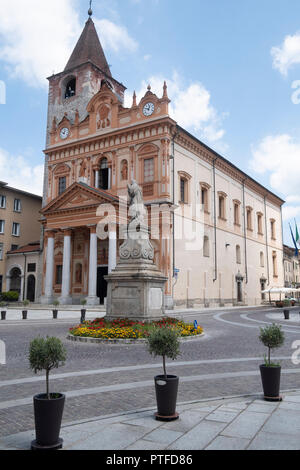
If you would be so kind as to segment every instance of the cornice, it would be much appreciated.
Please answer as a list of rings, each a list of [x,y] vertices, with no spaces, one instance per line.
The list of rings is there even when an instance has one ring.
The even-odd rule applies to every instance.
[[[162,125],[166,125],[170,126],[174,125],[174,121],[167,115],[164,116],[160,116],[156,118],[139,123],[135,123],[129,126],[110,129],[99,134],[95,134],[56,145],[47,147],[43,152],[48,155],[59,152],[64,152],[69,149],[96,144],[106,140],[106,139],[113,140],[121,139],[129,135],[131,136],[131,140],[125,142],[116,144],[104,146],[105,151],[109,151],[113,148],[118,148],[122,146],[126,146],[131,143],[132,144],[136,141],[141,141],[139,135],[135,140],[133,135],[137,132],[145,131],[153,129],[158,126]],[[155,135],[160,137],[168,135],[164,132],[160,134]],[[151,140],[156,136],[151,136]]]
[[[285,202],[279,197],[271,192],[266,188],[252,178],[236,167],[222,156],[217,154],[214,150],[209,148],[203,143],[183,129],[178,126],[179,132],[175,138],[175,142],[183,147],[187,150],[191,151],[207,162],[212,165],[215,161],[215,167],[241,184],[245,184],[246,187],[266,198],[271,202],[278,206],[282,206]]]

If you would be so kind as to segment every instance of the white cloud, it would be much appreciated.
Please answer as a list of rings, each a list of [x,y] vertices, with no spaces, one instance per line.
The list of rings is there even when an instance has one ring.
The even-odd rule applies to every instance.
[[[252,148],[253,159],[250,163],[250,168],[260,174],[267,174],[269,177],[270,185],[274,191],[278,192],[284,195],[286,202],[283,209],[283,218],[286,220],[300,215],[300,167],[299,163],[300,159],[300,141],[287,134],[266,136],[257,146]]]
[[[94,19],[95,24],[98,30],[101,42],[104,49],[110,49],[114,51],[114,52],[127,51],[132,53],[136,51],[138,47],[138,43],[130,36],[126,28],[123,26],[118,25],[106,19],[102,19],[100,20]]]
[[[23,80],[31,86],[47,86],[46,78],[54,72],[59,72],[64,69],[72,49],[81,31],[78,15],[74,7],[75,0],[51,0],[51,2],[41,2],[37,0],[16,0],[12,8],[11,0],[0,0],[0,33],[1,37],[0,60],[4,61],[12,75]]]
[[[171,117],[175,119],[181,126],[192,132],[200,138],[217,145],[224,150],[225,146],[221,141],[224,136],[225,132],[221,125],[225,115],[219,115],[211,103],[211,96],[208,90],[199,82],[194,82],[187,86],[181,80],[177,72],[174,72],[171,80],[162,76],[151,76],[147,81],[143,81],[140,88],[137,92],[137,98],[138,102],[146,93],[148,84],[151,84],[151,91],[160,97],[162,96],[164,80],[168,86],[168,95],[171,100],[170,108],[169,109]],[[126,95],[126,100],[125,105],[129,108],[132,104],[132,93],[128,92]]]
[[[39,195],[42,195],[44,168],[43,164],[34,166],[30,163],[30,159],[20,155],[15,156],[0,148],[0,169],[1,181],[7,182],[9,186],[32,193]]]
[[[295,64],[300,64],[300,32],[298,32],[294,35],[290,35],[286,36],[281,46],[273,47],[271,50],[271,54],[273,58],[273,67],[279,70],[282,75],[286,76],[290,68]]]
[[[10,0],[0,0],[0,59],[5,65],[11,75],[26,82],[29,86],[42,87],[48,87],[46,78],[54,72],[57,73],[63,70],[82,31],[84,25],[80,22],[78,14],[78,0],[53,0],[49,1],[31,0],[15,0],[13,6]],[[137,49],[138,45],[135,40],[131,38],[125,27],[117,25],[106,19],[98,20],[94,18],[94,22],[98,29],[104,49],[110,49],[116,52],[127,50],[132,53]]]

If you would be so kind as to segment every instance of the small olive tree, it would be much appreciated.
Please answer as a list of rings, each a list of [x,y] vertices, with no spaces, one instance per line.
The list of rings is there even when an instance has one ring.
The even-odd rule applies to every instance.
[[[284,334],[282,331],[281,327],[275,324],[270,325],[264,328],[260,328],[260,334],[259,338],[262,343],[268,348],[268,361],[265,357],[266,366],[270,367],[272,366],[271,361],[271,350],[281,347],[284,343],[285,339]]]
[[[30,368],[36,372],[46,370],[46,391],[47,399],[51,400],[49,389],[49,375],[51,370],[59,367],[63,365],[66,359],[66,350],[62,343],[58,338],[52,337],[48,337],[45,339],[40,337],[35,339],[30,343],[29,352],[29,356]]]
[[[163,360],[163,364],[164,376],[167,377],[166,366],[166,357],[175,360],[180,354],[180,345],[177,332],[174,329],[166,328],[155,328],[150,334],[148,338],[148,345],[149,353],[155,356],[162,356]]]

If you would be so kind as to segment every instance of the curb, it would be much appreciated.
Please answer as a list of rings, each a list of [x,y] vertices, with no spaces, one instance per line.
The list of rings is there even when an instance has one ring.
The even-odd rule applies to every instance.
[[[66,339],[74,342],[93,343],[100,344],[98,343],[120,344],[145,344],[147,343],[147,339],[110,339],[94,338],[74,336],[69,334],[70,335],[67,335]],[[194,341],[204,337],[206,333],[202,333],[202,334],[196,336],[186,337],[179,338],[179,341],[182,342]]]

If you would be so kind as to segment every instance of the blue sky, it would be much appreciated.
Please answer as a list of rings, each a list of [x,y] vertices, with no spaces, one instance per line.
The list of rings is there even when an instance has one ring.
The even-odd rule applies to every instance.
[[[179,123],[250,175],[287,201],[284,211],[285,241],[291,245],[287,222],[295,217],[300,220],[300,192],[298,188],[300,179],[300,95],[297,91],[300,87],[300,3],[295,0],[188,0],[184,2],[177,0],[93,0],[94,20],[114,77],[125,84],[128,89],[127,100],[130,105],[133,89],[142,97],[150,80],[154,92],[162,93],[163,80],[167,79],[173,114]],[[0,104],[0,180],[6,180],[10,185],[40,193],[45,139],[47,100],[47,76],[63,70],[87,18],[89,0],[54,0],[50,2],[35,0],[15,0],[12,7],[10,0],[0,0],[0,80],[6,84],[6,104]]]

